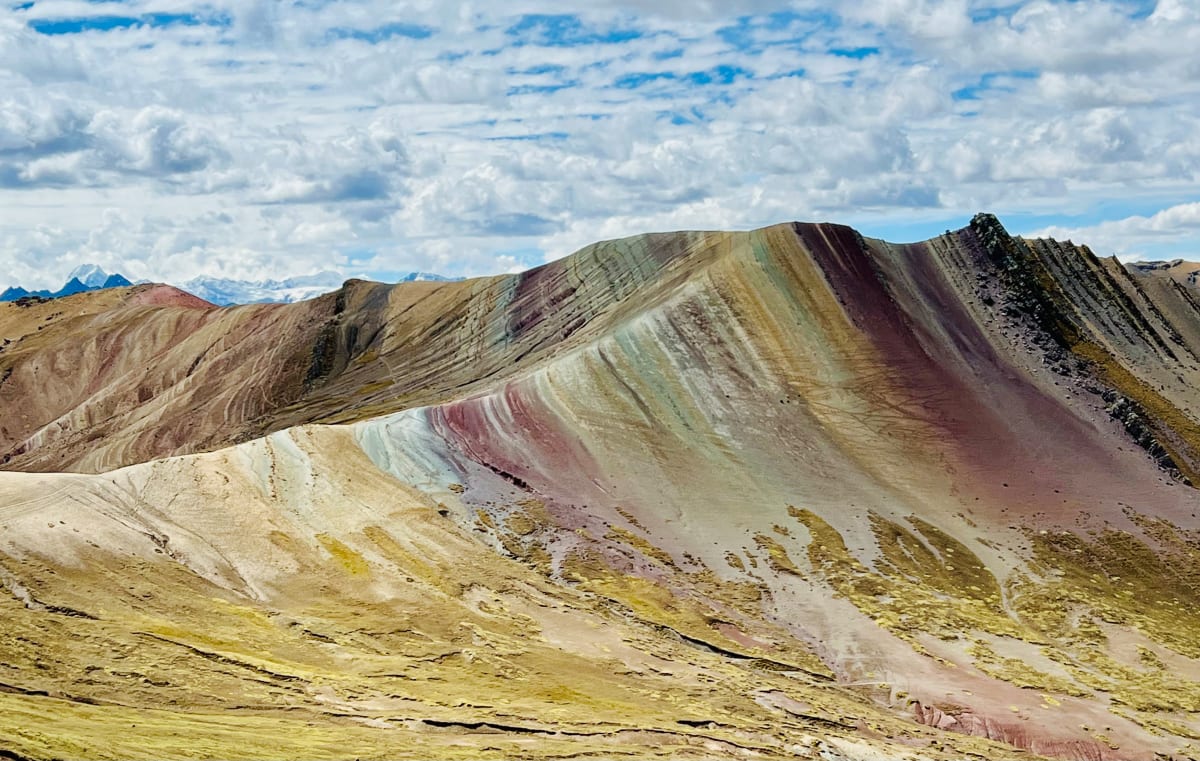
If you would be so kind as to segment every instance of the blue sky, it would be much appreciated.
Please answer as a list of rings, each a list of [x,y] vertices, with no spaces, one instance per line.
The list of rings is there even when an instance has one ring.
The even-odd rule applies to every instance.
[[[1013,232],[1072,238],[1107,256],[1200,258],[1200,77],[1196,76],[1200,10],[1188,0],[1076,2],[989,0],[706,1],[599,0],[585,5],[514,0],[505,3],[357,0],[33,0],[0,0],[0,285],[51,286],[79,263],[93,262],[136,278],[181,281],[203,274],[243,278],[285,277],[327,270],[386,279],[415,269],[466,276],[516,270],[563,256],[592,241],[656,230],[746,228],[795,219],[837,221],[897,241],[921,239],[964,224],[978,210],[997,212]]]

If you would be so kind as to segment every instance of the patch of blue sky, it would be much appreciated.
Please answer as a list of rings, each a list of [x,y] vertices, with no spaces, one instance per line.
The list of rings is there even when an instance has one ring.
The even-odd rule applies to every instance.
[[[496,142],[528,142],[551,141],[561,141],[569,138],[571,134],[561,131],[550,131],[548,132],[535,133],[520,135],[503,135],[486,138],[487,141]]]
[[[730,107],[733,107],[737,105],[735,98],[727,91],[719,91],[711,95],[708,100],[709,104],[719,104]]]
[[[1119,220],[1132,216],[1150,216],[1178,200],[1173,197],[1149,197],[1143,198],[1123,199],[1118,201],[1103,201],[1087,205],[1075,212],[1056,211],[1048,213],[1010,208],[993,210],[1009,232],[1015,235],[1026,235],[1045,228],[1054,226],[1066,228],[1090,228],[1107,221]],[[961,229],[969,223],[974,211],[954,213],[946,209],[944,215],[934,208],[925,212],[902,219],[850,215],[845,221],[852,224],[864,234],[894,242],[904,242],[926,240],[945,232]],[[1165,256],[1170,253],[1166,247],[1160,252],[1144,244],[1138,248],[1144,254],[1161,253]],[[1097,250],[1098,255],[1108,255],[1113,252]]]
[[[958,230],[968,225],[974,213],[956,214],[948,213],[944,216],[936,214],[918,220],[888,218],[880,219],[867,216],[857,217],[853,215],[844,221],[851,224],[865,236],[882,239],[894,243],[902,243],[929,240],[947,231]],[[1005,224],[1005,217],[1001,216],[1001,222]]]
[[[678,82],[693,86],[728,86],[740,79],[753,79],[755,76],[753,72],[742,67],[727,65],[719,65],[710,69],[683,73],[669,72],[635,72],[623,75],[614,80],[613,88],[635,90],[656,82]]]
[[[840,18],[833,12],[811,12],[781,11],[762,16],[743,16],[738,18],[735,24],[717,29],[717,36],[728,45],[743,53],[757,53],[768,47],[782,45],[792,45],[803,42],[816,30],[836,30],[841,24]]]
[[[807,75],[807,70],[803,68],[796,69],[775,73],[762,78],[769,80],[775,80],[793,78],[802,78]]]
[[[403,22],[393,22],[369,29],[336,28],[329,30],[328,36],[333,39],[353,39],[367,42],[373,44],[396,37],[420,40],[431,38],[436,30],[428,26]]]
[[[857,60],[862,60],[874,55],[878,55],[882,51],[877,47],[869,46],[867,47],[843,48],[829,48],[827,52],[832,55],[839,57],[849,58]]]
[[[139,24],[139,18],[129,17],[105,16],[101,17],[66,19],[42,19],[32,20],[28,22],[29,27],[40,34],[49,35],[59,35],[76,34],[88,31],[109,31],[115,29],[132,27]]]
[[[550,47],[570,47],[599,44],[619,44],[639,39],[645,35],[641,30],[625,27],[600,28],[586,25],[579,16],[572,14],[531,14],[523,16],[505,31],[516,46],[535,45]]]
[[[711,122],[713,119],[697,107],[693,107],[686,111],[672,110],[665,110],[657,112],[656,117],[661,120],[669,121],[673,126],[686,126]]]
[[[973,23],[984,23],[999,18],[1009,19],[1021,7],[1021,3],[1008,3],[989,7],[985,7],[975,8],[970,11],[970,18]]]
[[[1017,234],[1052,226],[1068,228],[1084,228],[1096,226],[1106,222],[1139,216],[1148,218],[1168,207],[1178,203],[1178,197],[1156,194],[1150,194],[1144,197],[1134,195],[1117,200],[1102,200],[1089,204],[1078,210],[1057,210],[1052,213],[1045,213],[1030,211],[1017,211],[998,215],[1011,231]]]
[[[344,249],[340,251],[341,255],[346,257],[347,262],[351,265],[360,265],[370,261],[376,256],[376,250],[369,248],[354,248],[350,249]]]
[[[970,18],[973,23],[985,23],[1000,18],[1008,20],[1027,3],[1015,2],[1005,2],[986,7],[973,8],[970,12]],[[1114,5],[1131,19],[1143,19],[1149,16],[1156,8],[1157,0],[1117,0]]]
[[[557,64],[541,64],[525,68],[509,67],[506,72],[511,75],[519,75],[536,76],[552,74],[556,75],[564,73],[567,69],[565,66]]]
[[[980,77],[975,84],[960,88],[952,92],[952,97],[956,100],[979,100],[981,95],[990,91],[1013,92],[1016,88],[1006,82],[1013,80],[1030,80],[1035,79],[1039,76],[1039,72],[1030,70],[1015,70],[1000,72],[989,72]]]
[[[612,63],[612,60],[597,60],[578,67],[578,71],[582,72],[595,71],[603,71],[611,67]]]
[[[509,97],[535,94],[552,94],[559,91],[579,87],[581,83],[577,80],[570,80],[570,81],[548,84],[527,84],[511,86],[507,89],[506,94]]]
[[[28,22],[28,27],[45,36],[77,34],[92,31],[108,31],[142,26],[156,28],[175,26],[213,26],[226,28],[232,25],[232,20],[228,15],[222,14],[203,15],[199,14],[152,13],[136,16],[107,15],[103,16],[49,19],[33,19]]]
[[[662,61],[680,58],[684,57],[685,51],[683,47],[668,50],[658,51],[652,54],[654,60]]]
[[[614,81],[613,86],[620,89],[637,89],[651,83],[662,81],[672,81],[678,79],[678,75],[672,72],[635,72],[620,76]]]
[[[705,71],[690,72],[686,77],[687,81],[695,85],[730,85],[742,78],[753,79],[755,73],[742,67],[722,64]]]
[[[1131,0],[1125,4],[1128,9],[1126,14],[1131,18],[1137,20],[1145,19],[1153,13],[1157,6],[1157,0]]]
[[[510,257],[523,267],[530,267],[538,265],[542,263],[546,260],[546,253],[543,249],[536,247],[521,247],[499,251],[497,255]]]

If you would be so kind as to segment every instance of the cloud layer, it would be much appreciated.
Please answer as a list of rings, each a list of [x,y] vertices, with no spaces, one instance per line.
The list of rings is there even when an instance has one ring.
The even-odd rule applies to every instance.
[[[1075,2],[976,0],[852,0],[848,2],[609,0],[574,13],[542,0],[506,2],[216,0],[212,2],[39,0],[0,7],[0,280],[50,287],[77,264],[91,261],[134,277],[181,280],[201,274],[256,278],[300,275],[327,268],[382,277],[419,269],[455,275],[487,274],[536,264],[598,239],[660,229],[749,227],[792,219],[843,221],[893,239],[926,237],[984,210],[996,211],[1017,231],[1067,234],[1105,254],[1200,257],[1200,225],[1194,205],[1200,181],[1200,12],[1189,0]]]

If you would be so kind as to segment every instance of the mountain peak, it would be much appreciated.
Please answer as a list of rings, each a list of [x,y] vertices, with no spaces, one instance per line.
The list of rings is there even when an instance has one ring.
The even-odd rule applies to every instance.
[[[54,297],[66,296],[88,291],[93,289],[76,277],[72,277],[68,281],[61,289],[53,294]]]
[[[132,286],[132,282],[122,275],[115,273],[110,275],[97,265],[91,264],[84,264],[72,271],[63,287],[53,292],[47,289],[30,291],[20,286],[11,286],[0,294],[0,302],[14,301],[25,296],[34,296],[50,299],[101,289]]]
[[[90,288],[102,288],[109,277],[108,273],[96,264],[87,263],[81,265],[73,270],[68,276],[68,283],[72,280],[77,280],[84,285]]]

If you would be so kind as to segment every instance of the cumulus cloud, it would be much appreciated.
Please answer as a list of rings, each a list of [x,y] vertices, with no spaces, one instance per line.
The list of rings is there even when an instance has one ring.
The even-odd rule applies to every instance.
[[[485,5],[467,0],[329,0],[319,3],[39,0],[0,12],[0,273],[29,286],[52,285],[75,265],[90,260],[135,277],[182,280],[202,273],[241,277],[283,277],[332,268],[383,276],[424,268],[459,276],[502,271],[560,256],[594,240],[660,229],[750,227],[799,217],[854,222],[875,236],[919,226],[933,234],[983,207],[1128,254],[1186,253],[1198,243],[1186,210],[1200,183],[1200,14],[1186,0],[1065,2],[1045,0],[850,0],[835,6],[818,0],[699,2],[603,0],[577,10],[540,0]]]
[[[16,18],[6,18],[0,14],[0,82],[8,85],[11,92],[21,88],[34,87],[86,79],[84,64],[74,47],[62,41],[47,40]]]
[[[215,133],[190,121],[182,111],[151,105],[135,113],[107,110],[97,111],[86,130],[92,139],[99,171],[131,172],[157,177],[195,172],[222,161],[227,155]]]
[[[16,187],[63,186],[94,186],[122,182],[118,175],[135,175],[151,179],[161,179],[215,167],[228,160],[229,156],[214,132],[178,110],[154,106],[135,111],[101,109],[88,114],[83,109],[60,100],[46,100],[32,107],[9,100],[0,117],[0,186]]]
[[[1125,260],[1171,258],[1182,243],[1194,251],[1200,244],[1200,201],[1171,206],[1149,216],[1135,215],[1084,226],[1068,226],[1052,225],[1030,232],[1030,237],[1051,237],[1085,243],[1101,254],[1116,255]]]
[[[271,203],[299,203],[387,201],[408,175],[410,164],[401,125],[377,119],[365,128],[349,127],[345,133],[316,139],[301,133],[271,141],[263,141],[265,150],[259,158],[256,176],[270,179],[261,192],[261,200]]]

